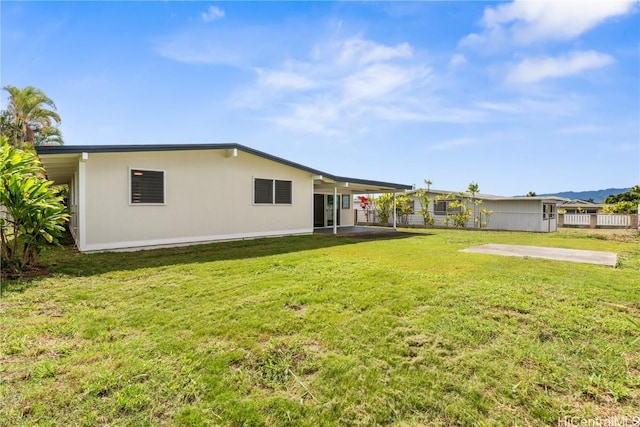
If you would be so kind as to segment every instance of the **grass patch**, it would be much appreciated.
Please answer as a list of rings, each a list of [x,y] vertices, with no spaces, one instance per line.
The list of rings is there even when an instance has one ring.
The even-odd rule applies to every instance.
[[[640,240],[634,235],[601,238],[579,231],[542,234],[433,230],[415,231],[406,238],[380,239],[327,236],[307,236],[225,243],[130,253],[80,254],[70,248],[53,249],[42,255],[50,277],[4,283],[5,295],[0,301],[0,425],[549,425],[567,417],[604,418],[640,415]],[[460,249],[487,243],[522,244],[618,252],[621,265],[616,269],[585,264],[462,253]]]

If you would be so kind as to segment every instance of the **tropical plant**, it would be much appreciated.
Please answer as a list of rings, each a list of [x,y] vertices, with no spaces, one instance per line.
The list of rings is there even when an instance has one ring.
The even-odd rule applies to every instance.
[[[406,194],[402,194],[396,197],[396,216],[401,224],[407,225],[409,222],[409,215],[414,212],[413,201],[412,196]]]
[[[447,213],[448,218],[454,227],[465,228],[472,214],[472,209],[468,207],[466,201],[467,201],[466,197],[461,199],[456,199],[450,202],[449,203],[449,207],[453,213]]]
[[[53,182],[44,178],[44,171],[35,153],[20,149],[10,144],[4,136],[0,142],[0,203],[2,207],[0,214],[0,252],[3,268],[18,274],[36,263],[36,256],[46,244],[56,243],[64,231],[64,224],[69,218],[58,190],[52,187]]]
[[[359,196],[360,206],[361,210],[363,210],[365,215],[366,221],[367,223],[370,222],[373,213],[371,203],[372,205],[373,198],[368,197],[364,195],[360,195],[362,196]]]
[[[15,141],[21,140],[21,136],[22,134],[19,127],[16,127],[14,123],[12,114],[7,110],[2,110],[0,113],[0,134],[8,139],[12,143]]]
[[[640,185],[636,185],[626,192],[609,196],[604,200],[608,205],[604,207],[604,211],[608,213],[636,213],[640,204]]]
[[[610,214],[632,214],[638,212],[638,206],[640,205],[640,201],[620,201],[613,204],[607,205],[603,207],[603,212]]]
[[[426,178],[423,182],[427,185],[427,189],[420,189],[415,193],[422,207],[420,213],[423,218],[424,226],[430,226],[434,225],[435,221],[433,215],[429,212],[428,207],[432,200],[430,196],[430,186],[432,185],[432,181]]]
[[[38,130],[34,132],[34,139],[33,144],[34,146],[55,145],[63,145],[64,143],[61,132],[58,127],[47,126],[36,129]]]
[[[379,221],[383,223],[387,223],[390,219],[393,208],[393,193],[386,193],[380,195],[375,201],[376,210],[377,212]]]
[[[489,221],[490,218],[493,213],[493,211],[488,210],[485,208],[481,208],[480,211],[480,220],[479,224],[480,228],[484,228],[488,227]]]
[[[477,217],[477,207],[483,202],[482,199],[477,199],[476,196],[479,192],[479,186],[476,182],[471,182],[468,186],[467,190],[467,194],[471,195],[470,199],[473,206],[473,221],[475,226],[482,228],[482,219]]]
[[[4,135],[10,137],[13,145],[22,148],[24,144],[36,145],[41,142],[63,144],[61,133],[57,128],[61,121],[54,103],[43,91],[32,86],[27,86],[23,89],[13,86],[6,86],[2,88],[9,93],[9,101],[7,111],[2,113],[3,119],[2,127],[11,127],[10,131]]]

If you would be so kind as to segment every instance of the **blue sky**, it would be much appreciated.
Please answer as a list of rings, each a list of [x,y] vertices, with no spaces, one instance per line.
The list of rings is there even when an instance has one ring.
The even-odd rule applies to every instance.
[[[37,86],[55,101],[63,120],[61,127],[67,144],[143,144],[236,142],[334,174],[419,185],[428,177],[437,189],[464,190],[471,181],[477,182],[482,192],[503,195],[624,187],[640,183],[640,8],[636,1],[418,2],[1,2],[1,85]]]

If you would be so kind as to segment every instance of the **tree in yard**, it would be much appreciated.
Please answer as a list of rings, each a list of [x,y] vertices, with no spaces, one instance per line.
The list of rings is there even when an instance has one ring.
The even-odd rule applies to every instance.
[[[15,145],[14,141],[17,141],[21,139],[21,132],[20,128],[16,128],[12,114],[7,110],[2,110],[0,113],[0,135],[6,137],[9,141]]]
[[[456,199],[448,203],[448,210],[450,209],[452,213],[447,212],[447,220],[451,222],[454,227],[458,227],[462,228],[466,227],[467,223],[471,217],[472,213],[472,209],[467,205],[468,198],[464,197],[460,199],[456,198]]]
[[[416,193],[422,207],[420,212],[423,218],[424,224],[425,226],[429,226],[434,225],[435,221],[428,209],[428,207],[432,200],[430,196],[430,186],[432,185],[432,181],[428,179],[424,180],[427,187],[426,189],[419,189]]]
[[[11,139],[11,143],[21,149],[25,143],[32,145],[56,143],[60,146],[63,142],[61,134],[57,127],[61,121],[54,103],[43,91],[32,86],[27,86],[22,89],[12,86],[5,86],[4,90],[9,93],[9,101],[7,110],[2,112],[2,126],[3,134]]]
[[[537,195],[535,191],[529,191],[526,195],[526,197],[536,197]]]
[[[640,185],[636,185],[626,192],[609,196],[604,200],[607,205],[603,210],[607,213],[636,213],[640,204]]]
[[[45,245],[55,243],[64,231],[64,224],[69,218],[58,190],[52,187],[53,182],[46,179],[38,158],[34,152],[20,149],[10,144],[3,136],[0,141],[0,216],[0,253],[3,269],[15,273],[19,273],[34,265],[38,254]]]
[[[406,194],[402,194],[396,197],[396,216],[399,220],[401,224],[407,225],[408,223],[409,215],[413,213],[414,210],[413,205],[413,199],[410,195]]]
[[[476,182],[471,182],[468,186],[467,193],[471,195],[471,201],[473,205],[473,220],[475,225],[481,228],[482,226],[482,219],[477,217],[477,207],[482,203],[482,199],[476,199],[476,196],[479,192],[479,186]]]
[[[488,210],[484,207],[480,209],[480,220],[479,224],[480,228],[487,227],[489,222],[490,217],[493,213],[493,211]]]
[[[386,193],[380,195],[375,202],[376,206],[376,210],[378,214],[379,221],[383,223],[387,223],[391,215],[393,208],[393,193]]]

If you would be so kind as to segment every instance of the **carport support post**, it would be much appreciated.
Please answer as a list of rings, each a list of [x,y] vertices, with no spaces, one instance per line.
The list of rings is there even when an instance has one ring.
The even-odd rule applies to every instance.
[[[397,225],[396,208],[396,193],[393,193],[393,228],[394,230],[397,229]]]
[[[337,234],[337,216],[338,210],[337,191],[337,187],[334,187],[333,208],[333,234]]]

